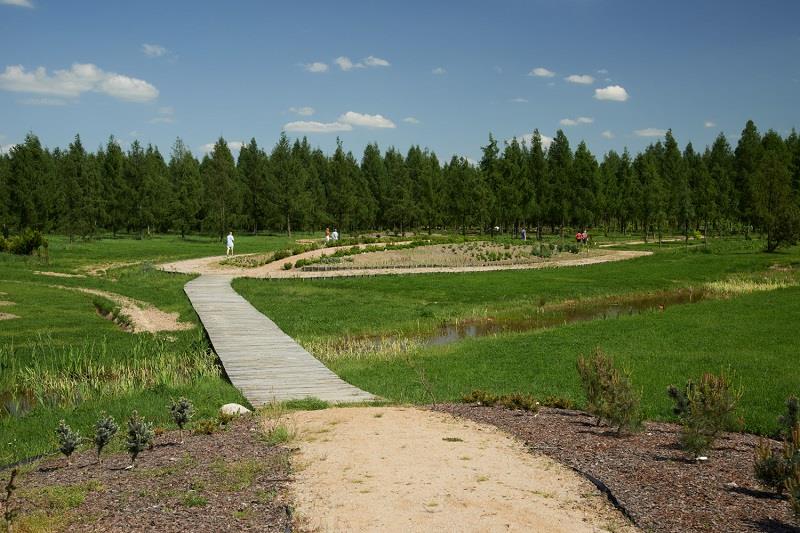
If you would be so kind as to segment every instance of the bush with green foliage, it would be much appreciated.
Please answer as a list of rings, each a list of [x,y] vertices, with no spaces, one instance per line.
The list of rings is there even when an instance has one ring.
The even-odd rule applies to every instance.
[[[134,411],[128,420],[127,426],[128,428],[126,443],[127,450],[131,457],[131,463],[128,468],[134,468],[136,464],[136,460],[139,454],[147,448],[152,442],[154,437],[152,424],[146,421],[139,415],[137,411]]]
[[[668,393],[675,403],[673,412],[680,417],[682,428],[680,443],[683,449],[697,457],[710,450],[714,442],[722,431],[733,431],[741,427],[741,421],[736,414],[736,407],[741,396],[741,390],[734,388],[730,377],[724,374],[717,375],[706,372],[697,383],[689,379],[685,389],[681,390],[674,386],[668,387]]]
[[[9,252],[16,255],[31,255],[42,248],[48,249],[48,242],[41,232],[37,230],[26,229],[19,235],[7,238],[3,237],[0,238],[0,252]]]
[[[197,434],[207,435],[211,435],[218,430],[220,425],[219,421],[214,419],[206,418],[207,419],[202,419],[197,422],[194,427],[194,432]]]
[[[641,428],[642,422],[642,416],[640,410],[640,394],[635,391],[631,383],[629,372],[615,367],[612,359],[605,354],[599,348],[589,357],[580,357],[577,362],[577,368],[587,400],[587,411],[597,417],[597,423],[605,422],[612,427],[616,427],[619,435],[623,430],[630,431],[635,431]]]
[[[100,419],[95,424],[95,432],[93,440],[97,453],[98,461],[102,462],[101,454],[103,449],[107,446],[118,430],[118,426],[113,417],[102,411]]]
[[[71,464],[70,459],[72,453],[76,450],[80,443],[81,439],[79,432],[72,430],[70,426],[67,425],[63,419],[59,423],[56,431],[59,447],[59,451],[66,456],[69,465]]]
[[[545,243],[538,243],[538,242],[533,245],[532,250],[532,255],[543,258],[547,258],[551,257],[552,253],[551,247]]]
[[[282,265],[282,269],[285,270],[291,270],[293,266],[294,265],[290,262],[286,262]]]
[[[183,432],[184,426],[188,423],[193,415],[194,408],[191,401],[184,397],[180,397],[177,401],[173,400],[170,409],[170,413],[174,422],[179,428],[180,443],[184,443]]]

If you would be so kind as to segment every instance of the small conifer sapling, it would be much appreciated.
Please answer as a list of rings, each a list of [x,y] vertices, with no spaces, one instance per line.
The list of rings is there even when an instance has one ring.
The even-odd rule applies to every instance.
[[[108,415],[103,411],[99,420],[96,422],[95,427],[94,443],[97,453],[98,462],[102,462],[101,454],[103,449],[111,440],[118,431],[118,426],[112,416]]]
[[[146,449],[153,439],[153,433],[152,424],[145,422],[143,418],[135,410],[131,415],[128,421],[128,430],[126,442],[126,447],[131,457],[131,464],[126,468],[131,469],[135,467],[137,458],[140,452]]]
[[[182,431],[193,415],[193,405],[191,401],[184,397],[180,397],[177,401],[173,400],[170,410],[173,420],[179,428],[180,443],[183,444],[184,440]]]
[[[59,450],[66,456],[68,465],[71,465],[71,455],[77,448],[81,439],[80,435],[77,431],[73,431],[65,422],[64,420],[61,420],[57,429],[56,430],[59,446]]]

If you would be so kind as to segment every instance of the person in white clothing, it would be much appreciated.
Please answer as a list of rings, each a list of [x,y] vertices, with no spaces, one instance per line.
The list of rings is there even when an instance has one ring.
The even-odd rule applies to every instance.
[[[332,238],[332,240],[337,241],[339,240],[339,233],[337,229],[335,227],[334,229],[331,236]]]
[[[232,233],[233,232],[229,232],[227,239],[226,256],[231,256],[233,255],[234,245],[234,237]]]

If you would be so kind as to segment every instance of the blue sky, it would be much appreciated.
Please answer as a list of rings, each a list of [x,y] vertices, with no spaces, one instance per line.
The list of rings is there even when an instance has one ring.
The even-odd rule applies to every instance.
[[[270,149],[284,128],[291,137],[307,135],[312,144],[331,152],[337,135],[358,157],[368,141],[405,150],[413,143],[429,147],[444,160],[457,153],[477,160],[490,132],[502,140],[539,130],[548,137],[563,128],[574,146],[583,139],[596,154],[626,146],[635,151],[658,139],[663,129],[672,128],[680,144],[708,145],[721,130],[734,141],[749,117],[763,130],[771,128],[783,134],[800,125],[800,1],[737,1],[561,0],[429,2],[269,2],[241,0],[227,2],[0,0],[0,144],[6,149],[33,130],[47,146],[66,146],[77,132],[92,150],[113,134],[126,146],[135,138],[158,145],[165,154],[179,135],[197,155],[222,134],[230,142],[256,140]]]

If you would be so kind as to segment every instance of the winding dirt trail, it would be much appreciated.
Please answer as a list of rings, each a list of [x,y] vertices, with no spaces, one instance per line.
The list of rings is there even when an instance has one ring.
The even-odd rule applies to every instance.
[[[592,484],[566,467],[546,457],[527,452],[521,443],[496,428],[442,414],[413,408],[340,408],[295,413],[292,417],[298,436],[299,451],[294,460],[297,481],[292,485],[296,514],[303,529],[314,531],[538,531],[556,532],[637,531]]]
[[[573,257],[526,264],[448,267],[379,268],[341,269],[326,271],[304,271],[295,269],[283,270],[283,264],[289,262],[293,263],[301,259],[319,258],[323,253],[329,254],[339,249],[328,247],[299,254],[255,268],[240,268],[220,264],[226,256],[217,256],[186,260],[162,264],[158,267],[164,271],[190,274],[213,275],[221,275],[237,277],[279,279],[343,277],[410,274],[441,273],[485,272],[507,270],[527,270],[581,266],[626,260],[652,255],[651,251],[636,251],[604,250],[603,255],[591,257]]]

